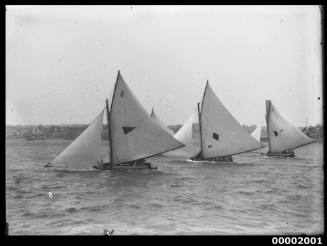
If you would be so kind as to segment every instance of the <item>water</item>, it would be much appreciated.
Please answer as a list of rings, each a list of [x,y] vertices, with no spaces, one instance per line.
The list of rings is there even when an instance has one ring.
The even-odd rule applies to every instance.
[[[249,153],[233,156],[235,164],[196,163],[179,160],[175,158],[159,156],[149,159],[153,166],[157,166],[158,170],[108,171],[93,170],[89,171],[57,171],[45,169],[43,165],[56,156],[71,141],[63,140],[29,141],[15,139],[6,141],[6,213],[10,235],[102,235],[104,229],[114,229],[114,235],[147,234],[198,234],[235,235],[258,234],[323,233],[323,145],[318,142],[295,150],[296,158],[275,158],[263,156],[258,153]],[[104,141],[102,150],[105,156],[107,148]],[[49,198],[49,192],[53,193],[53,198]]]

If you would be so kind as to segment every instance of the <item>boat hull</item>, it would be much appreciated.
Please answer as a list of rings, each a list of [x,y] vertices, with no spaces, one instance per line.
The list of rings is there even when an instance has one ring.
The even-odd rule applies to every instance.
[[[294,151],[288,151],[286,152],[276,153],[272,153],[268,152],[267,151],[266,156],[277,157],[289,157],[294,158],[295,156]]]
[[[195,161],[207,161],[221,163],[233,163],[233,159],[232,156],[225,156],[221,157],[208,158],[194,157],[190,158],[190,160]]]
[[[111,165],[108,163],[106,163],[102,166],[97,165],[93,166],[94,169],[105,170],[130,170],[147,169],[157,169],[157,167],[154,167],[149,164],[147,165],[130,165],[126,164],[114,165],[112,168]]]

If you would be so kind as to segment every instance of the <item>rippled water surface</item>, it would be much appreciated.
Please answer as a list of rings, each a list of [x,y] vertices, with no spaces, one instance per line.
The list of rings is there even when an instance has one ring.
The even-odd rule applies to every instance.
[[[6,216],[10,226],[9,231],[10,235],[37,234],[57,235],[84,234],[101,235],[105,228],[109,230],[114,229],[114,234],[271,234],[298,233],[323,233],[323,145],[318,142],[295,150],[296,158],[279,158],[267,157],[258,153],[249,153],[233,156],[235,164],[196,163],[169,157],[159,156],[148,159],[158,170],[110,171],[91,170],[81,171],[57,171],[44,168],[44,164],[55,157],[71,141],[63,140],[30,141],[20,140],[6,140]],[[107,145],[103,142],[103,155],[107,152]],[[54,194],[51,200],[48,195],[49,191]]]

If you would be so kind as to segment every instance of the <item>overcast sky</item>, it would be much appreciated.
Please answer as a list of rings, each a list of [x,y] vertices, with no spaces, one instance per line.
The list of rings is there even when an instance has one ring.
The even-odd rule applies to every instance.
[[[160,118],[167,124],[183,123],[196,108],[196,103],[201,99],[207,78],[218,97],[241,124],[261,124],[264,120],[266,99],[270,99],[280,112],[286,118],[298,126],[304,126],[307,119],[308,124],[322,123],[321,40],[321,28],[320,11],[318,6],[6,6],[6,124],[33,124],[90,123],[105,105],[105,98],[110,96],[119,69],[126,82],[149,113],[153,107]]]

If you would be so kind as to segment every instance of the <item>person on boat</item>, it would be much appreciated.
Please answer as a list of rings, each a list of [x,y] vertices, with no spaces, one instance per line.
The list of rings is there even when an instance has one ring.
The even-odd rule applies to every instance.
[[[134,165],[137,166],[143,166],[145,162],[144,159],[140,159],[135,161],[134,160]]]
[[[203,159],[202,152],[201,151],[194,157],[190,159],[192,159],[196,160],[199,159]]]
[[[151,164],[147,162],[143,159],[139,159],[141,160],[137,160],[124,163],[118,164],[118,166],[131,166],[149,168],[151,169],[152,168]],[[110,163],[103,163],[103,160],[99,161],[98,161],[96,166],[94,166],[94,168],[99,169],[105,170],[106,169],[110,169],[111,167]]]
[[[282,156],[291,157],[295,157],[294,151],[293,150],[289,150],[283,151],[279,153],[275,154],[277,153],[272,153],[268,150],[267,154],[270,155],[275,155],[279,156],[278,155]]]
[[[49,162],[43,167],[52,167],[50,162]]]
[[[139,159],[141,160],[136,160],[135,162],[135,166],[138,166],[147,168],[151,168],[151,164],[145,161],[145,159]]]
[[[101,161],[97,161],[97,167],[102,169],[103,167],[104,169],[104,165],[103,160],[99,160]]]
[[[95,166],[94,167],[94,168],[101,169],[107,169],[111,168],[111,167],[110,163],[104,163],[103,160],[99,160],[101,161],[97,161],[97,165]]]
[[[292,150],[288,150],[281,152],[281,153],[288,156],[289,157],[295,157],[294,151]]]

